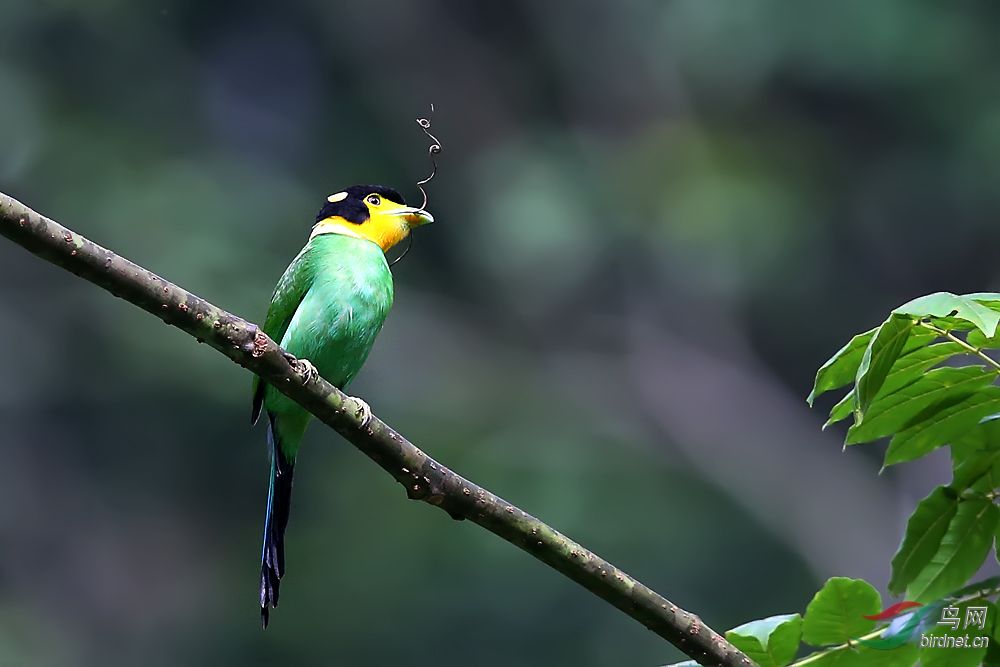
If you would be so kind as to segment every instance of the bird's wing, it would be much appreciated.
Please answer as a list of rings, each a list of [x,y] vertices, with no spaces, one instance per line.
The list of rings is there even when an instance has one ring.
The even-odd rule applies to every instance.
[[[287,268],[275,288],[263,327],[264,333],[279,344],[284,336],[294,314],[311,286],[313,275],[308,243]],[[255,375],[253,385],[252,424],[256,423],[261,411],[266,383]]]

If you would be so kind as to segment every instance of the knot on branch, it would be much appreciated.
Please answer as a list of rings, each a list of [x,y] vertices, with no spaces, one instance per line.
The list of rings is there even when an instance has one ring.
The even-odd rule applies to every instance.
[[[267,351],[269,339],[258,327],[254,326],[254,334],[248,350],[249,354],[254,358],[259,358]]]
[[[432,502],[430,498],[444,497],[444,489],[440,484],[440,480],[435,480],[429,475],[424,473],[423,469],[420,471],[412,471],[404,467],[400,469],[403,474],[399,481],[405,486],[408,498],[412,500],[425,500],[434,504],[440,504],[440,500],[436,503]]]
[[[445,482],[450,471],[429,459],[424,462],[419,471],[412,471],[405,467],[400,469],[401,475],[396,476],[398,481],[404,486],[408,499],[422,501],[445,510],[455,520],[465,520],[465,515],[455,505],[455,499],[450,495]]]

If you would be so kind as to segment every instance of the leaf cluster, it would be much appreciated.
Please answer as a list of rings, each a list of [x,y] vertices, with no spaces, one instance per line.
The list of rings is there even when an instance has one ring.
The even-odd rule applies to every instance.
[[[1000,348],[997,331],[1000,320],[1000,293],[980,293],[961,296],[943,292],[918,298],[894,310],[881,326],[856,336],[818,371],[809,402],[825,392],[852,385],[831,411],[827,425],[852,417],[844,447],[889,439],[883,462],[884,467],[911,461],[941,447],[950,446],[953,468],[952,483],[935,489],[917,505],[910,518],[901,544],[893,560],[889,591],[917,602],[931,602],[963,585],[983,563],[995,543],[1000,514],[994,502],[1000,474],[1000,389],[996,384],[1000,366],[990,353]]]
[[[881,622],[868,617],[879,615],[883,603],[877,590],[864,580],[836,577],[828,580],[808,605],[804,614],[781,615],[747,623],[726,632],[726,638],[751,658],[760,667],[911,667],[919,662],[922,667],[948,667],[1000,666],[1000,624],[995,623],[997,607],[987,599],[1000,593],[1000,578],[993,578],[959,590],[929,604],[903,607],[903,613],[892,614],[889,625],[877,627]],[[953,649],[919,645],[921,636],[961,636],[973,633],[988,638],[991,645],[974,648]],[[985,628],[952,627],[941,625],[942,611],[946,606],[958,607],[958,618],[965,619],[969,607],[986,607]],[[803,643],[815,651],[795,661]],[[693,661],[685,661],[669,667],[688,667],[698,664]]]
[[[865,616],[878,616],[883,605],[878,591],[861,579],[834,578],[827,581],[803,614],[782,615],[748,623],[726,632],[727,638],[762,667],[797,665],[840,667],[935,665],[1000,665],[1000,623],[994,623],[997,609],[990,600],[1000,594],[1000,578],[966,585],[997,546],[1000,514],[995,502],[1000,493],[1000,363],[993,356],[1000,347],[1000,293],[956,294],[941,292],[916,299],[894,310],[881,325],[855,336],[820,368],[807,400],[811,407],[819,395],[848,387],[831,411],[824,427],[851,418],[844,447],[888,440],[882,468],[918,459],[941,447],[950,447],[953,473],[951,483],[934,488],[914,509],[892,562],[889,592],[908,602],[889,607],[893,613],[879,617],[887,626]],[[988,625],[976,633],[993,639],[991,647],[952,649],[919,645],[921,637],[968,633],[937,624],[945,606],[958,606],[963,614],[972,605],[986,606]],[[820,649],[793,663],[803,644]]]

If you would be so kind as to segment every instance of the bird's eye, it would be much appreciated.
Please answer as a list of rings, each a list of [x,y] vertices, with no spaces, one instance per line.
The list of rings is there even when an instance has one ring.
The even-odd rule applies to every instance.
[[[378,195],[372,194],[367,197],[367,202],[373,206],[377,206],[381,203],[381,199]]]

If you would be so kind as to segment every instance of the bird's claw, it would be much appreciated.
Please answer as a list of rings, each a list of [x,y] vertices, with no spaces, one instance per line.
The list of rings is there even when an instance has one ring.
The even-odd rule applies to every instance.
[[[356,407],[353,414],[360,419],[362,428],[366,427],[372,418],[372,412],[370,406],[363,400],[357,397],[349,396],[348,395],[347,400],[355,403]]]
[[[300,359],[290,354],[286,353],[286,358],[292,367],[299,375],[303,377],[303,383],[308,384],[320,377],[318,371],[315,367],[308,359]]]

